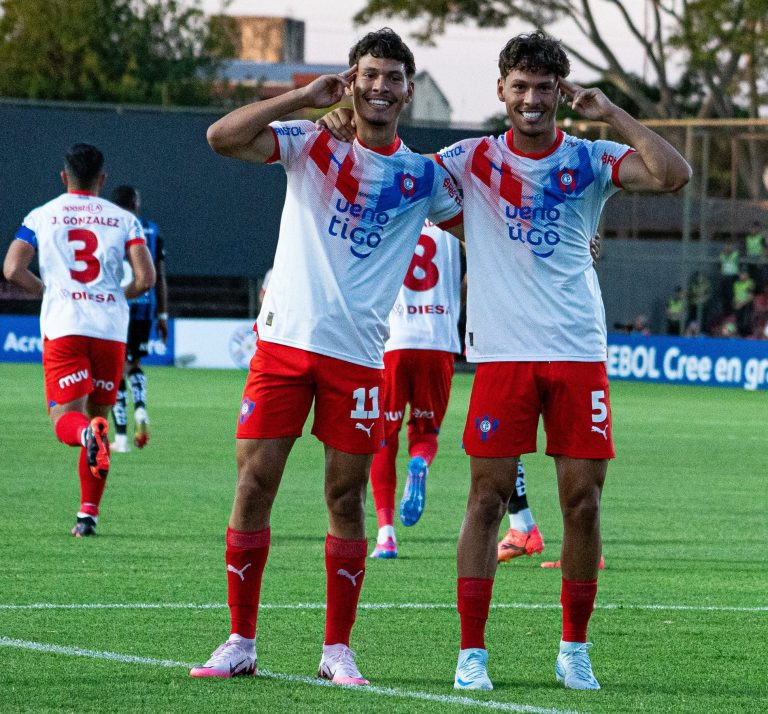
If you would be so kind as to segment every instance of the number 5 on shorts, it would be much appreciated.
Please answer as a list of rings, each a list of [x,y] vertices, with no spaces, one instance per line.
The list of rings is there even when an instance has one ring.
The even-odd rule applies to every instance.
[[[605,390],[599,390],[591,392],[592,414],[592,423],[599,423],[605,421],[608,415],[607,405],[604,403],[605,397]]]

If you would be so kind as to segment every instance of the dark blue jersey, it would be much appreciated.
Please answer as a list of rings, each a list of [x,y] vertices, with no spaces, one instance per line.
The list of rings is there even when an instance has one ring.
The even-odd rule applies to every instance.
[[[145,293],[129,301],[130,309],[130,316],[132,320],[153,320],[156,315],[156,296],[155,289],[153,288]],[[139,218],[145,235],[147,247],[152,257],[155,267],[165,259],[164,243],[159,231],[157,224],[146,219]]]

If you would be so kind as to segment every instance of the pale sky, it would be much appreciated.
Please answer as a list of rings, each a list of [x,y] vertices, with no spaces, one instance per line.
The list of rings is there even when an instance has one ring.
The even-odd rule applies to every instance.
[[[349,48],[368,31],[389,25],[403,37],[414,53],[418,70],[427,70],[436,81],[452,106],[452,122],[479,123],[492,115],[503,111],[503,106],[495,96],[498,53],[510,37],[534,28],[518,24],[502,29],[479,29],[474,25],[450,27],[444,35],[436,39],[437,47],[420,46],[409,34],[416,26],[397,20],[376,19],[368,26],[355,27],[351,17],[366,4],[361,0],[285,0],[281,3],[263,0],[234,0],[227,5],[226,14],[291,17],[305,22],[305,62],[345,63]],[[643,75],[643,52],[623,27],[623,23],[609,3],[605,3],[600,13],[600,27],[629,70]],[[596,79],[593,73],[572,59],[571,79],[580,84]],[[212,14],[220,11],[222,0],[202,0],[205,11]],[[561,38],[569,33],[569,25],[563,24],[551,27],[551,34]],[[642,26],[643,1],[633,2],[635,19]],[[585,40],[583,52],[593,54]]]

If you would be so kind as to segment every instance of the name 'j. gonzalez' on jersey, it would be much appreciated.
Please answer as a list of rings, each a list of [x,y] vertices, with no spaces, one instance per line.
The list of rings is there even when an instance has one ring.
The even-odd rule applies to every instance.
[[[600,214],[607,199],[621,188],[617,168],[632,148],[609,141],[588,141],[557,131],[555,143],[546,151],[527,155],[514,149],[511,130],[500,136],[463,140],[439,152],[438,159],[464,192],[468,293],[466,338],[467,360],[474,362],[513,361],[605,361],[607,352],[605,314],[597,275],[592,265],[588,244],[598,228]]]
[[[390,315],[390,335],[384,351],[407,349],[433,350],[456,353],[461,351],[458,329],[458,322],[461,305],[461,247],[457,238],[428,221],[423,228],[404,281]]]
[[[31,211],[25,218],[15,237],[32,245],[37,251],[41,278],[45,286],[40,318],[41,334],[49,339],[74,335],[126,342],[129,315],[128,305],[121,286],[124,259],[128,247],[136,242],[145,243],[142,226],[134,215],[106,200],[90,194],[70,192],[66,193]]]
[[[257,321],[259,339],[275,342],[370,367],[382,368],[384,344],[389,334],[388,318],[414,253],[424,221],[428,218],[445,228],[462,222],[462,205],[455,184],[443,168],[411,151],[397,137],[392,146],[371,150],[356,140],[351,144],[338,141],[309,121],[272,122],[277,147],[269,162],[279,161],[287,172],[287,191],[270,285]]]

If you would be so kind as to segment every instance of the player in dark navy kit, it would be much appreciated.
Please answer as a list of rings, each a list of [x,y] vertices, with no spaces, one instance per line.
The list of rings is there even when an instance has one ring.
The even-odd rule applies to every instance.
[[[130,384],[134,409],[135,432],[134,443],[137,448],[143,448],[149,441],[149,419],[146,406],[147,392],[147,380],[141,365],[141,358],[147,356],[153,321],[156,321],[156,332],[165,344],[168,334],[168,295],[165,266],[165,252],[163,240],[155,223],[139,216],[140,196],[137,189],[129,185],[120,185],[113,192],[111,198],[114,203],[139,217],[156,270],[157,278],[155,287],[129,302],[130,314],[127,339],[125,372],[119,386],[117,400],[112,411],[116,432],[115,440],[111,445],[112,451],[122,453],[130,451],[127,436],[127,384]]]

